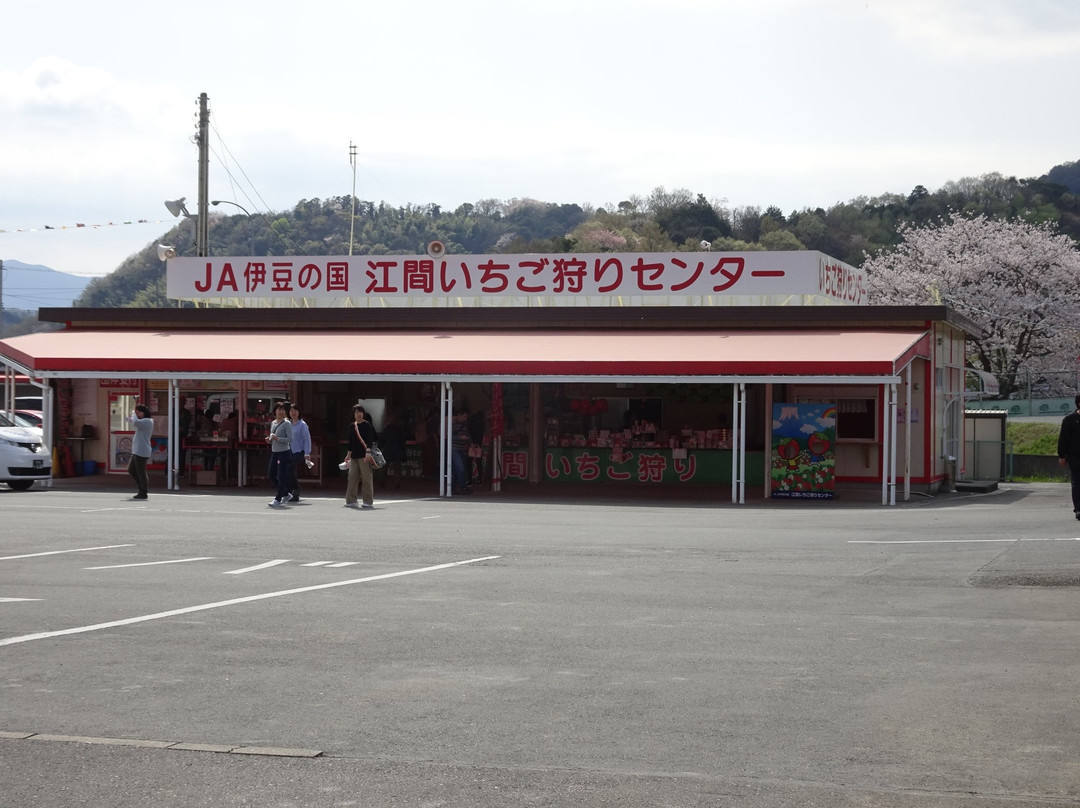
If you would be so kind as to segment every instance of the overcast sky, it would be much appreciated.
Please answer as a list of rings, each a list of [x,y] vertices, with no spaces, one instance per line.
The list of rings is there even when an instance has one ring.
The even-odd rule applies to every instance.
[[[1023,178],[1042,175],[1056,164],[1080,159],[1080,110],[1073,85],[1080,70],[1080,2],[1061,0],[548,0],[539,4],[498,0],[337,0],[161,3],[56,1],[8,3],[3,16],[4,46],[0,69],[0,231],[0,257],[85,275],[104,275],[175,225],[162,200],[185,196],[193,212],[197,195],[197,100],[207,92],[211,110],[210,198],[235,201],[252,212],[290,209],[301,199],[348,195],[352,189],[349,142],[357,144],[357,197],[395,205],[436,203],[448,209],[482,199],[533,198],[547,202],[610,205],[661,186],[687,189],[733,206],[825,207],[863,195],[910,192],[918,183],[934,191],[948,181],[995,172]]]

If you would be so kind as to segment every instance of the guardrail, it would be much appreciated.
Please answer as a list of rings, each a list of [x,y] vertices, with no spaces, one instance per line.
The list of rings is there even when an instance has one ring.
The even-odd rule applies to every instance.
[[[965,402],[965,409],[972,410],[996,410],[1005,411],[1008,415],[1021,417],[1046,416],[1064,416],[1075,410],[1075,401],[1071,398],[1051,398],[1043,399],[976,400]]]

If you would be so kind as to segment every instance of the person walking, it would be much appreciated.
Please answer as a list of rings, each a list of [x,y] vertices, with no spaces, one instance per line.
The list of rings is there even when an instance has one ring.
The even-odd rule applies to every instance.
[[[469,463],[468,451],[470,444],[470,438],[467,426],[467,412],[461,412],[452,416],[451,427],[451,441],[452,455],[451,459],[452,485],[452,494],[459,495],[472,493],[469,481],[468,467]]]
[[[1063,418],[1059,434],[1057,452],[1060,466],[1069,468],[1071,481],[1071,495],[1075,519],[1080,520],[1080,395],[1076,395],[1074,402],[1076,410]]]
[[[293,502],[299,502],[301,490],[298,477],[301,465],[306,463],[310,467],[312,447],[309,427],[302,418],[300,408],[294,402],[289,409],[289,417],[292,427],[290,478],[290,489]]]
[[[154,423],[149,409],[146,405],[140,404],[134,408],[130,421],[134,428],[131,453],[128,466],[128,472],[135,481],[138,487],[138,493],[133,496],[133,500],[148,500],[148,476],[146,468],[149,459],[152,453],[151,440]]]
[[[192,412],[186,407],[181,407],[179,414],[179,434],[180,438],[179,457],[179,471],[182,475],[187,472],[187,456],[188,450],[184,444],[189,440],[189,436],[192,430]]]
[[[198,431],[200,438],[206,437],[207,438],[215,434],[218,428],[217,422],[214,419],[214,415],[211,409],[207,408],[201,415],[198,427]],[[203,470],[210,471],[216,470],[219,460],[217,449],[202,448],[201,452],[202,464]]]
[[[268,469],[268,480],[277,487],[277,497],[268,504],[272,507],[282,507],[293,498],[289,490],[292,455],[291,445],[292,439],[292,425],[286,416],[288,405],[284,402],[277,402],[274,409],[275,418],[270,427],[270,432],[266,439],[271,449],[270,463]]]
[[[467,416],[466,422],[470,440],[470,445],[468,451],[467,484],[482,485],[484,477],[484,464],[483,449],[486,427],[486,420],[485,413],[480,409]]]
[[[359,507],[363,509],[373,509],[373,468],[366,448],[376,440],[376,435],[372,424],[366,420],[366,411],[362,405],[356,404],[353,409],[354,420],[349,426],[347,432],[348,452],[345,459],[348,463],[348,478],[345,502],[346,507],[357,508],[358,492],[362,503]]]

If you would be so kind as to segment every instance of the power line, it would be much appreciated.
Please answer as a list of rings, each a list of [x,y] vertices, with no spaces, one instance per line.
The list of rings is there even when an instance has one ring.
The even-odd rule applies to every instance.
[[[239,184],[233,174],[228,163],[215,150],[211,149],[216,159],[229,179],[231,185],[238,190],[255,211],[251,216],[258,216],[263,222],[266,228],[289,250],[299,254],[299,248],[291,239],[274,228],[268,217],[259,207],[269,211],[269,207],[231,151],[213,122],[211,121],[211,128],[222,150],[234,164],[248,186],[258,199],[258,203]]]

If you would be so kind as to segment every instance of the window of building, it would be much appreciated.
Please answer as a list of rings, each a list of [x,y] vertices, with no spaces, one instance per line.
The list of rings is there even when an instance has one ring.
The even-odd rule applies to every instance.
[[[816,389],[811,393],[800,393],[795,399],[800,403],[835,403],[837,409],[836,422],[836,439],[841,442],[874,442],[878,440],[878,408],[876,395],[865,395],[862,390],[846,390],[844,395],[834,395]]]

